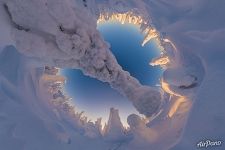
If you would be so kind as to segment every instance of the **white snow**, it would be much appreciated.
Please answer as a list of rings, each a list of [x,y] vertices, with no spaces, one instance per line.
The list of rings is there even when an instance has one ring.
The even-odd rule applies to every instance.
[[[0,3],[0,15],[1,13],[0,18],[1,22],[0,23],[0,34],[1,32],[0,41],[0,50],[2,50],[5,46],[9,45],[13,45],[13,43],[14,43],[11,35],[11,31],[12,27],[11,26],[9,17],[8,17],[6,12],[4,10],[4,5],[3,7],[1,0]]]
[[[225,141],[225,125],[224,96],[225,82],[224,78],[225,34],[224,1],[218,1],[202,0],[198,1],[174,0],[146,0],[140,1],[132,0],[128,2],[120,0],[97,1],[93,0],[85,2],[78,0],[0,0],[0,55],[0,147],[6,150],[28,150],[39,149],[70,150],[75,149],[90,150],[94,149],[101,150],[147,150],[151,149],[158,150],[188,150],[197,149],[197,143],[205,139]],[[155,27],[162,37],[161,43],[165,50],[163,55],[168,56],[170,61],[164,66],[166,70],[163,75],[161,84],[162,90],[144,86],[127,72],[122,69],[109,49],[108,45],[96,29],[97,18],[101,11],[115,13],[122,13],[130,11],[142,16],[148,24]],[[114,88],[129,98],[139,112],[150,117],[145,119],[133,114],[128,117],[130,128],[125,129],[120,120],[118,110],[112,108],[110,113],[109,122],[102,131],[101,118],[92,123],[82,112],[77,112],[75,106],[62,90],[64,79],[56,75],[57,69],[52,67],[48,70],[43,70],[46,65],[50,66],[76,68],[80,69],[87,75],[108,83]],[[3,48],[7,45],[15,45],[16,49],[9,47]],[[225,149],[223,145],[216,149]]]
[[[52,0],[38,0],[40,1],[32,0],[17,0],[5,1],[3,0],[6,11],[11,18],[11,22],[14,24],[13,35],[16,44],[16,48],[22,53],[28,56],[37,58],[47,63],[45,65],[52,65],[58,67],[68,67],[81,69],[85,74],[98,79],[104,82],[108,82],[111,86],[125,96],[128,97],[140,113],[149,116],[153,115],[159,108],[162,97],[160,92],[153,88],[144,88],[149,91],[147,95],[141,95],[136,91],[143,86],[139,82],[127,72],[122,69],[109,49],[108,43],[106,44],[97,30],[95,19],[88,13],[86,9],[82,9],[74,3],[69,0],[64,1],[64,2]],[[147,102],[151,105],[152,111],[144,105],[142,105]]]

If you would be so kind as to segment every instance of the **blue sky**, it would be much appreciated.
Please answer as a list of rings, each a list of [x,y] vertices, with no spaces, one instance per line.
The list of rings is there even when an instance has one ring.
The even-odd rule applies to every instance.
[[[157,48],[156,43],[150,42],[143,47],[142,48],[141,44],[144,38],[137,26],[130,24],[125,24],[123,25],[118,22],[107,22],[98,26],[98,29],[102,34],[104,38],[111,46],[111,50],[115,56],[118,62],[124,70],[128,71],[133,76],[139,80],[142,84],[146,85],[155,86],[159,83],[159,79],[163,71],[158,67],[153,67],[149,65],[150,60],[155,57],[159,56],[160,52]],[[125,123],[128,115],[132,113],[137,113],[130,102],[116,91],[110,88],[108,84],[89,77],[83,75],[81,71],[77,70],[65,69],[60,72],[67,77],[66,90],[71,97],[73,97],[75,104],[79,110],[84,110],[89,117],[94,119],[98,117],[103,117],[103,121],[107,120],[108,116],[109,108],[114,107],[119,109],[122,121]]]

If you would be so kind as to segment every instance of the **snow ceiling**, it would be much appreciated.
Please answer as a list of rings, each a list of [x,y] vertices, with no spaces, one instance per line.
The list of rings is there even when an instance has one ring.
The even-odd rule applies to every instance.
[[[0,111],[0,134],[0,146],[8,150],[15,149],[22,150],[41,149],[68,150],[72,149],[93,150],[141,150],[156,150],[177,149],[188,150],[197,148],[196,143],[207,138],[225,140],[225,113],[222,107],[225,102],[220,98],[224,96],[225,83],[224,76],[225,55],[224,44],[225,20],[222,14],[225,4],[221,1],[215,2],[207,0],[194,1],[174,0],[169,1],[163,0],[132,0],[126,1],[116,0],[0,0],[0,97],[2,107]],[[139,26],[145,36],[142,46],[154,37],[162,51],[160,57],[151,61],[149,65],[159,65],[165,68],[161,82],[161,89],[142,85],[118,64],[108,45],[96,28],[97,24],[112,19],[117,19],[122,23],[127,21]],[[84,74],[108,83],[113,88],[129,99],[140,114],[144,114],[147,118],[142,118],[135,114],[131,114],[127,120],[130,127],[126,129],[120,121],[119,110],[111,108],[108,122],[103,128],[100,118],[94,122],[89,120],[82,112],[77,112],[71,99],[64,94],[62,89],[65,79],[57,74],[59,68],[70,68],[81,69]],[[216,127],[219,131],[211,131]]]

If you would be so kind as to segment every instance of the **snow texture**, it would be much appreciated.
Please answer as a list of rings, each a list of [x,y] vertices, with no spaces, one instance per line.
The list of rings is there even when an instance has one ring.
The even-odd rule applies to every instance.
[[[129,98],[139,112],[149,117],[156,113],[159,109],[162,97],[160,92],[151,87],[146,88],[140,84],[138,80],[133,77],[127,72],[122,69],[111,52],[107,43],[102,38],[98,31],[96,29],[96,22],[87,10],[79,6],[74,2],[70,0],[63,1],[59,0],[15,0],[5,1],[3,0],[3,6],[13,26],[13,35],[16,47],[20,52],[28,56],[38,58],[48,65],[59,67],[67,67],[81,69],[84,74],[105,82],[107,82],[115,89],[125,96]],[[145,89],[143,90],[149,94],[144,93],[140,94],[141,89]],[[152,106],[147,108],[146,106]]]
[[[97,0],[84,1],[78,0],[0,0],[0,123],[0,148],[7,150],[47,150],[51,149],[58,150],[94,150],[169,150],[198,150],[197,143],[206,139],[222,141],[222,145],[208,149],[224,149],[225,133],[225,113],[224,106],[225,72],[224,67],[225,45],[224,41],[225,35],[224,1],[196,0],[145,0],[137,1],[107,0],[109,1]],[[165,50],[164,55],[170,59],[162,78],[162,91],[149,87],[143,86],[127,72],[123,71],[110,51],[110,47],[103,39],[96,29],[96,19],[101,12],[120,13],[130,11],[142,16],[161,33],[162,39],[161,43]],[[111,108],[108,124],[102,130],[101,118],[95,122],[89,121],[87,116],[83,116],[83,112],[77,112],[75,107],[70,98],[65,95],[62,90],[64,78],[57,75],[57,67],[65,67],[81,69],[87,75],[108,83],[114,88],[129,98],[139,112],[150,117],[144,118],[132,113],[128,118],[129,129],[125,129],[121,123],[118,110]],[[16,49],[11,46],[6,48],[6,45],[14,45]]]

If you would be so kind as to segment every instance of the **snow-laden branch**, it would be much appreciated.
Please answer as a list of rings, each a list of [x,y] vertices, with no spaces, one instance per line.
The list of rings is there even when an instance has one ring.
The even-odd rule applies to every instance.
[[[96,29],[96,22],[93,18],[83,6],[77,5],[73,0],[63,0],[65,1],[57,0],[2,0],[2,5],[4,6],[4,10],[10,21],[10,26],[12,27],[13,39],[18,50],[25,55],[37,58],[49,65],[60,67],[66,67],[80,69],[87,75],[98,79],[104,82],[108,82],[112,87],[130,99],[134,106],[141,114],[144,114],[149,117],[158,111],[161,103],[161,93],[154,88],[141,85],[138,80],[133,77],[127,72],[123,70],[110,50],[110,48]]]

